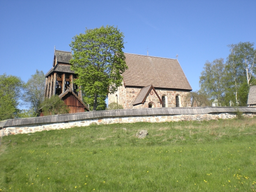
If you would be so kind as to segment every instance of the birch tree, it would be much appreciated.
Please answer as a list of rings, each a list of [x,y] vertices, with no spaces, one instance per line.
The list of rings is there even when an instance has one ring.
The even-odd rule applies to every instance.
[[[254,46],[254,44],[249,42],[243,42],[245,43],[241,43],[229,45],[230,49],[230,55],[228,56],[226,65],[227,73],[226,81],[228,84],[228,89],[226,89],[230,92],[226,94],[231,96],[233,92],[235,97],[235,101],[236,105],[246,105],[247,98],[249,87],[251,84],[252,86],[252,81],[255,77],[255,73],[256,51],[253,46]]]
[[[212,62],[207,61],[204,66],[204,70],[201,73],[199,84],[200,84],[200,92],[205,95],[208,95],[210,99],[214,100],[215,99],[217,100],[219,104],[222,104],[223,100],[224,102],[225,85],[224,80],[225,72],[225,68],[224,59],[220,58],[222,59],[217,59]]]

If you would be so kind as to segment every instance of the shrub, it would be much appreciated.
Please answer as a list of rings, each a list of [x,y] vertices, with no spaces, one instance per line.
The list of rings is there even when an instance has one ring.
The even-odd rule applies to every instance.
[[[244,119],[243,113],[241,111],[240,112],[238,108],[236,111],[236,118],[239,119]]]
[[[123,109],[123,106],[117,103],[113,102],[109,104],[107,110],[112,110],[119,109]]]
[[[64,103],[65,102],[58,97],[60,96],[55,95],[48,99],[45,99],[41,106],[41,108],[43,115],[51,115],[62,114],[69,113],[69,109],[67,105]]]

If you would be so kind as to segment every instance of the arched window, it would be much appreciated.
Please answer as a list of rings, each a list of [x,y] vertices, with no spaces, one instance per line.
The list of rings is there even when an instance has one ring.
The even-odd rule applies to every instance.
[[[180,96],[178,95],[176,95],[176,107],[180,107]]]
[[[168,107],[167,103],[168,99],[167,101],[167,97],[168,96],[164,95],[162,97],[162,107]]]

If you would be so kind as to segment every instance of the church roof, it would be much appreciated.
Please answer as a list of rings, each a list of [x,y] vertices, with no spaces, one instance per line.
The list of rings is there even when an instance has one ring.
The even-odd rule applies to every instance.
[[[191,91],[192,89],[179,63],[177,59],[162,58],[158,57],[139,55],[135,54],[125,53],[126,61],[128,68],[123,74],[123,78],[125,86],[129,86],[144,87],[149,85],[153,85],[156,89],[157,88],[178,89]]]
[[[145,101],[148,95],[152,89],[153,89],[155,93],[159,99],[161,103],[162,103],[162,102],[159,96],[152,85],[147,86],[143,87],[137,96],[133,103],[133,105],[143,104]]]
[[[255,86],[251,86],[249,91],[247,103],[249,105],[256,104],[256,84]]]

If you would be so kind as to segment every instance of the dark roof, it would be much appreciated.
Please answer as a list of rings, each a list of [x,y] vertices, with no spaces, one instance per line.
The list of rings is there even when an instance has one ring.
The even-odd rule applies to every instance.
[[[74,74],[74,71],[71,70],[70,67],[71,66],[69,62],[70,62],[70,59],[72,59],[72,53],[70,52],[65,51],[55,50],[54,57],[54,61],[56,57],[57,59],[57,65],[56,63],[55,67],[53,63],[53,67],[47,72],[45,76],[47,77],[49,75],[53,72],[57,72],[70,73]],[[59,63],[64,63],[64,65],[63,65]]]
[[[72,53],[70,52],[65,51],[55,50],[54,56],[57,58],[57,62],[64,63],[68,63],[69,65],[69,63],[72,58]]]
[[[249,105],[256,104],[256,86],[251,86],[249,90],[248,98],[247,103]]]
[[[125,86],[129,86],[144,87],[148,85],[152,85],[156,88],[178,89],[187,90],[191,91],[192,89],[179,63],[177,59],[172,59],[141,55],[125,53],[126,61],[128,68],[123,74],[123,77]]]
[[[58,72],[73,73],[75,72],[70,69],[70,65],[64,65],[58,64],[54,70],[54,71]]]
[[[53,67],[45,74],[45,78],[46,77],[51,74],[54,70],[54,67]]]
[[[73,72],[70,68],[72,66],[68,65],[57,64],[56,66],[51,68],[45,75],[46,77],[52,73],[52,72],[56,72],[69,73],[74,74],[74,70]]]
[[[133,105],[143,104],[145,101],[148,95],[152,89],[153,89],[155,93],[159,99],[161,103],[162,103],[162,102],[159,96],[156,91],[152,85],[147,86],[143,87],[137,96],[133,103]]]

